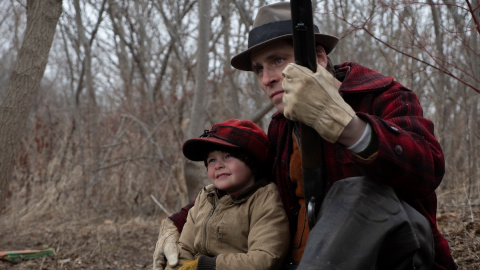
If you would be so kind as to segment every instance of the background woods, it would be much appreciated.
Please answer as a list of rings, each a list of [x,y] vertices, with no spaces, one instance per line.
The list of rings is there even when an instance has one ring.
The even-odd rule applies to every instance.
[[[2,148],[0,155],[0,195],[5,196],[1,210],[0,228],[13,228],[41,219],[66,221],[98,217],[107,221],[137,217],[153,220],[176,211],[192,199],[205,182],[203,167],[186,162],[180,151],[184,139],[196,137],[213,124],[231,117],[253,119],[266,129],[273,109],[257,85],[253,75],[232,69],[229,64],[230,58],[247,47],[247,35],[258,7],[274,1],[252,0],[116,0],[81,0],[63,1],[61,15],[50,8],[50,17],[59,17],[49,55],[41,40],[28,50],[28,57],[22,56],[33,31],[38,31],[44,39],[50,35],[47,24],[36,24],[29,12],[39,12],[48,5],[33,5],[38,1],[4,0],[0,12],[0,34],[2,41],[0,48],[0,122],[2,126],[0,145],[7,147],[14,137],[18,142],[17,148]],[[452,216],[456,221],[455,226],[442,228],[446,235],[461,231],[461,243],[453,235],[449,239],[453,250],[463,244],[471,257],[457,259],[461,267],[479,267],[480,202],[480,2],[476,0],[455,1],[439,0],[412,1],[362,0],[351,1],[317,0],[314,4],[316,24],[326,33],[341,37],[340,43],[331,56],[333,62],[355,61],[396,79],[418,95],[428,118],[434,121],[436,134],[444,150],[447,169],[444,181],[438,190],[439,206],[439,222]],[[47,64],[41,83],[27,83],[31,80],[40,80],[41,74],[25,73],[17,68],[36,64],[37,56]],[[0,229],[0,249],[5,234]],[[13,161],[11,172],[3,168]],[[15,77],[19,72],[25,75],[21,80]],[[148,252],[153,252],[154,239]],[[53,4],[62,1],[44,1]]]

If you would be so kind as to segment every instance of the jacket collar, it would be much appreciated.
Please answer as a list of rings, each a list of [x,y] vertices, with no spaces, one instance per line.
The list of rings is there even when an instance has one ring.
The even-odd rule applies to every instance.
[[[235,204],[239,204],[244,202],[245,201],[260,188],[265,186],[269,184],[269,183],[266,179],[262,179],[258,181],[256,181],[253,185],[242,191],[238,193],[232,194],[226,194],[223,192],[217,189],[212,185],[209,185],[204,188],[205,190],[208,194],[208,198],[209,202],[213,204],[215,200],[219,199],[225,196],[229,196]]]
[[[342,82],[342,84],[339,90],[341,92],[372,92],[376,91],[381,90],[389,86],[393,83],[394,79],[393,77],[388,77],[368,68],[360,65],[354,62],[347,62],[335,66],[335,75],[338,80]]]

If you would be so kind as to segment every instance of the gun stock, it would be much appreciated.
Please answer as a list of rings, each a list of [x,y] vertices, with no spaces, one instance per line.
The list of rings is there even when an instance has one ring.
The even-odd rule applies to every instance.
[[[300,139],[300,144],[302,163],[302,169],[305,200],[307,204],[308,221],[310,229],[314,226],[325,194],[326,184],[323,167],[322,154],[323,156],[321,136],[312,128],[301,123],[297,123]],[[304,66],[315,72],[317,65],[312,6],[311,0],[290,0],[293,34],[293,41],[295,60],[296,64]]]

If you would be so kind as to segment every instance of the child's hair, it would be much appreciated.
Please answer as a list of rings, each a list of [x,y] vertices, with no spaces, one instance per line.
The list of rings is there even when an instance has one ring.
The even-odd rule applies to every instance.
[[[184,144],[182,149],[185,157],[193,161],[206,161],[206,158],[209,153],[216,150],[227,152],[233,156],[243,161],[252,171],[256,180],[266,177],[269,171],[269,150],[270,144],[267,136],[263,130],[256,124],[249,120],[231,119],[221,123],[213,125],[210,130],[205,130],[203,134],[199,138],[187,140]]]

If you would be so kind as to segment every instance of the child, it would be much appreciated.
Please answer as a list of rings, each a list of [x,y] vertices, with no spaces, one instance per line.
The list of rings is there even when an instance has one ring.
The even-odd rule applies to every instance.
[[[264,131],[251,121],[234,119],[214,125],[199,138],[187,140],[183,146],[184,156],[193,161],[204,161],[211,184],[202,189],[196,199],[194,207],[189,211],[187,221],[182,231],[179,241],[180,254],[179,263],[176,269],[186,270],[205,269],[257,269],[276,269],[280,268],[289,248],[290,235],[288,222],[276,185],[266,180],[270,169],[268,163],[269,143],[268,138]],[[167,269],[173,269],[167,265]]]

